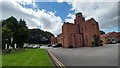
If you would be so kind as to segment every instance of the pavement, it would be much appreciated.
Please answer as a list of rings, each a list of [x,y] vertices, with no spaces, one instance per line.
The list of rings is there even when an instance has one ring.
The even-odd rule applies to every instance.
[[[96,47],[88,47],[72,48],[56,48],[44,46],[40,47],[48,50],[52,53],[53,53],[54,56],[66,66],[118,66],[118,44],[105,44],[107,45]]]

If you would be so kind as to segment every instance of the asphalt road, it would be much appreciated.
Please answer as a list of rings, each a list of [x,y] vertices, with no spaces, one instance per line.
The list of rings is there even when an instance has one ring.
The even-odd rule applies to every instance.
[[[107,45],[96,47],[88,47],[72,48],[47,48],[65,65],[66,66],[118,66],[118,44],[107,44]]]

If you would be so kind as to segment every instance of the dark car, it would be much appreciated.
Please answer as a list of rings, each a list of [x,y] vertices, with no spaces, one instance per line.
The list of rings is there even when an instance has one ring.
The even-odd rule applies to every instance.
[[[41,44],[38,46],[43,46]]]

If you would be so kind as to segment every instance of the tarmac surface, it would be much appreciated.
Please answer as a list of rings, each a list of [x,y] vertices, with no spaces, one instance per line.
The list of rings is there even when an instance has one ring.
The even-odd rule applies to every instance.
[[[120,44],[105,44],[104,46],[94,47],[88,47],[72,48],[60,48],[44,47],[44,46],[40,48],[44,48],[47,49],[53,53],[59,60],[60,61],[66,66],[118,66],[118,45],[120,45]]]

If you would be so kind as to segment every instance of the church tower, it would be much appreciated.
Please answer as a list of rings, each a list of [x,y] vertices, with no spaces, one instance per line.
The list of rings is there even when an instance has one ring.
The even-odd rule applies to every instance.
[[[76,26],[76,33],[79,34],[83,32],[82,29],[83,29],[82,26],[84,26],[83,23],[85,20],[85,19],[82,14],[81,12],[80,12],[76,14],[76,19],[75,17],[74,22]]]
[[[78,24],[81,25],[79,24],[85,21],[85,19],[82,14],[81,12],[77,13],[76,16],[75,21],[74,19],[75,24]]]

